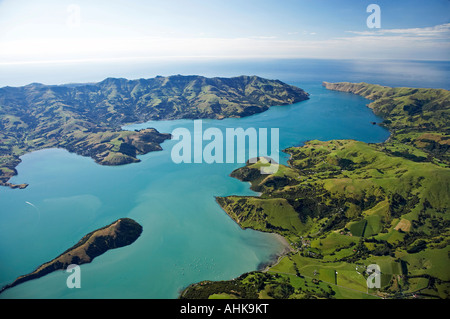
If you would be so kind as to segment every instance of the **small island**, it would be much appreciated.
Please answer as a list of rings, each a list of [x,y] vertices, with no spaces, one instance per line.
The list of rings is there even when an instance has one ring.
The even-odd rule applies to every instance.
[[[126,246],[131,244],[136,241],[141,234],[143,229],[141,225],[132,219],[128,218],[121,218],[109,225],[96,230],[86,235],[76,244],[54,259],[41,265],[34,271],[26,275],[20,276],[13,282],[3,287],[0,291],[0,293],[6,290],[24,282],[42,277],[54,271],[66,269],[69,265],[74,264],[79,265],[89,263],[95,258],[103,254],[109,250]]]

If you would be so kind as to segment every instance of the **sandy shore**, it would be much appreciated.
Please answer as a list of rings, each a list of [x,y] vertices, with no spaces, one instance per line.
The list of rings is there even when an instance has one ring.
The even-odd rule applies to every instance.
[[[280,242],[282,244],[283,248],[280,252],[275,255],[273,255],[271,259],[267,262],[263,263],[258,267],[258,271],[266,272],[272,267],[278,264],[284,256],[288,254],[288,253],[295,252],[295,251],[289,243],[286,238],[276,233],[270,233],[275,236],[276,240]]]
[[[281,242],[284,248],[284,252],[285,250],[287,254],[289,252],[293,252],[295,251],[290,244],[286,238],[281,235],[276,233],[272,233],[277,239],[277,240]]]

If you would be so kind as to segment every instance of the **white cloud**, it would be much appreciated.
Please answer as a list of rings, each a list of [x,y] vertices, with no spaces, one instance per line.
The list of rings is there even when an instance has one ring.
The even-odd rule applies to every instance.
[[[434,60],[450,60],[450,23],[431,27],[417,28],[391,29],[378,29],[367,31],[347,31],[355,35],[346,37],[336,38],[337,41],[341,41],[343,45],[360,51],[361,53],[365,51],[367,55],[374,55],[383,58],[425,59]]]
[[[448,24],[444,24],[431,27],[417,28],[390,29],[375,29],[368,31],[348,31],[346,32],[362,36],[375,36],[392,35],[396,35],[406,37],[414,37],[423,38],[438,39],[436,38],[449,39],[450,37],[450,23],[446,23]]]
[[[238,38],[200,37],[178,37],[174,36],[160,37],[112,37],[92,38],[78,37],[68,38],[64,37],[44,38],[23,38],[15,40],[3,40],[0,44],[0,64],[9,64],[47,62],[89,61],[123,59],[132,59],[194,57],[241,58],[263,57],[268,58],[346,58],[350,59],[371,58],[412,59],[449,60],[450,44],[450,23],[427,28],[393,29],[357,32],[352,31],[350,36],[322,40],[291,38],[283,39],[272,36],[265,36]],[[314,31],[307,34],[315,35]]]

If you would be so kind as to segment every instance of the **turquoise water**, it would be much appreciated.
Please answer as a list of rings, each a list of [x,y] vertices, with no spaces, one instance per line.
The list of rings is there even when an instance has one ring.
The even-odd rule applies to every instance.
[[[176,141],[169,140],[162,145],[164,150],[140,156],[141,163],[115,167],[96,165],[92,159],[75,155],[61,149],[43,150],[24,155],[12,182],[28,182],[30,186],[23,190],[0,188],[0,286],[12,282],[17,276],[28,273],[44,262],[52,259],[75,243],[84,235],[121,217],[130,217],[142,224],[144,230],[140,238],[130,246],[109,251],[89,264],[81,265],[81,289],[70,289],[65,286],[68,273],[58,271],[39,279],[27,282],[4,292],[0,298],[176,298],[180,290],[191,283],[203,280],[222,280],[234,278],[245,272],[254,270],[281,251],[282,245],[274,235],[242,229],[227,216],[215,202],[214,197],[234,194],[254,195],[248,184],[229,177],[229,173],[243,164],[174,164],[169,154]],[[294,105],[273,107],[267,112],[241,119],[203,120],[203,128],[216,127],[222,130],[228,127],[280,128],[280,149],[312,139],[350,138],[370,142],[381,142],[389,136],[387,131],[369,122],[380,120],[366,106],[368,100],[350,94],[327,91],[318,83],[293,83],[311,93],[311,99]],[[126,129],[154,127],[163,132],[171,133],[174,128],[183,127],[193,130],[193,120],[178,120],[129,125]],[[285,153],[280,162],[285,163],[287,158]]]

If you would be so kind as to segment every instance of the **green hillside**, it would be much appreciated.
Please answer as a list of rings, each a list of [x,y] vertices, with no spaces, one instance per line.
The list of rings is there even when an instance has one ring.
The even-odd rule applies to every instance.
[[[390,128],[392,136],[386,143],[370,144],[352,140],[308,141],[301,147],[291,147],[284,151],[291,155],[288,166],[280,165],[276,174],[262,176],[260,169],[262,162],[247,165],[234,171],[231,176],[251,183],[251,189],[261,193],[259,197],[238,196],[218,197],[217,201],[228,215],[244,228],[277,233],[285,237],[294,249],[266,271],[246,274],[232,281],[239,289],[229,289],[227,282],[207,282],[192,285],[182,294],[182,298],[208,297],[212,293],[220,293],[242,298],[252,297],[271,298],[448,298],[450,293],[450,171],[447,152],[441,152],[448,140],[448,120],[449,92],[445,90],[390,88],[375,85],[343,83],[333,84],[325,83],[328,88],[359,94],[374,100],[369,106],[384,117],[384,124]],[[374,263],[381,268],[381,288],[368,288],[366,268]],[[422,143],[422,136],[438,136],[442,138],[436,141],[440,146],[431,148]],[[421,111],[413,114],[409,111],[419,100],[423,101]],[[258,276],[264,279],[255,286],[248,286],[249,279]],[[407,143],[405,136],[411,138]]]

